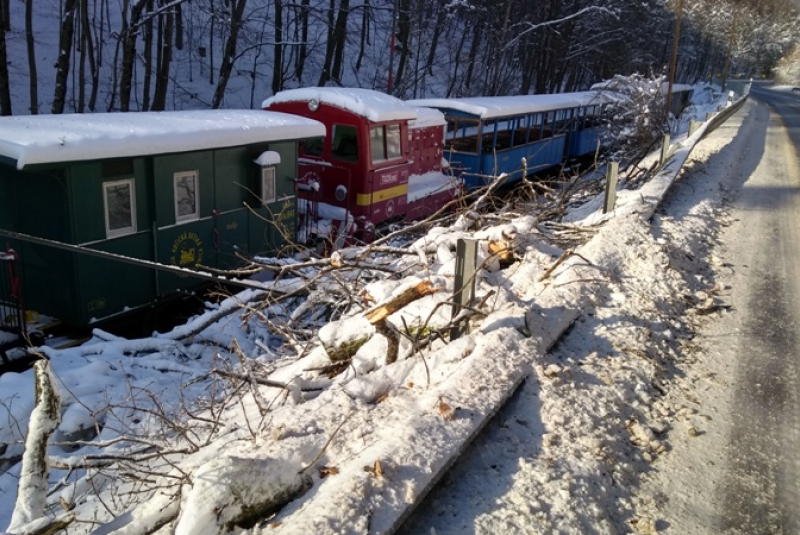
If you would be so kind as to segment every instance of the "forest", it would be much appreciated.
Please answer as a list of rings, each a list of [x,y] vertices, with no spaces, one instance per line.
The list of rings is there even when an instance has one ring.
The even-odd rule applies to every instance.
[[[797,28],[800,24],[797,5],[789,0],[453,0],[0,0],[0,114],[23,114],[211,108],[256,108],[265,98],[285,88],[328,84],[379,89],[403,98],[544,93],[580,90],[617,74],[665,75],[668,69],[674,41],[678,38],[676,82],[782,75],[789,84],[800,78]]]

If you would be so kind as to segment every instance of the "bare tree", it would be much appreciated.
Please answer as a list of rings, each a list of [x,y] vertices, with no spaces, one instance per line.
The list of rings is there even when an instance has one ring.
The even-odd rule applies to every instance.
[[[38,114],[38,83],[33,26],[33,0],[28,0],[25,5],[25,23],[26,41],[28,61],[29,77],[30,107],[31,114]]]
[[[225,90],[231,74],[236,55],[237,44],[247,0],[231,0],[230,28],[219,72],[219,78],[212,102],[212,108],[219,108],[224,98]]]
[[[6,32],[10,25],[9,16],[7,8],[8,0],[3,1],[3,7],[0,11],[0,48],[0,115],[12,115],[10,87],[8,68],[6,45]]]
[[[67,81],[69,76],[70,64],[70,56],[72,52],[72,45],[74,30],[74,23],[75,13],[79,6],[78,0],[66,0],[60,28],[59,46],[54,93],[54,98],[51,112],[55,114],[63,113],[65,105],[67,89]]]
[[[174,28],[174,11],[172,7],[168,7],[165,13],[160,13],[158,18],[159,26],[158,44],[156,81],[152,105],[150,109],[160,111],[165,109],[166,103],[166,98],[170,77],[170,72],[172,57],[173,36]]]
[[[282,75],[283,55],[283,8],[281,0],[275,0],[274,9],[275,13],[274,22],[274,30],[275,40],[273,58],[273,68],[272,91],[275,94],[282,89],[283,81]]]
[[[302,0],[300,7],[300,11],[298,25],[300,29],[300,42],[296,60],[294,76],[296,80],[301,81],[303,76],[303,73],[308,52],[308,38],[309,22],[310,0]]]

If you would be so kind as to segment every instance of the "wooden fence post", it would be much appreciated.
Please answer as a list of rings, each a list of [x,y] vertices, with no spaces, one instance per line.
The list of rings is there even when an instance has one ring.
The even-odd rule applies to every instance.
[[[475,281],[477,257],[477,240],[469,239],[457,239],[456,264],[452,313],[452,318],[455,318],[460,312],[462,307],[469,305],[474,297],[475,291]],[[450,335],[451,341],[457,339],[467,332],[467,327],[465,323],[461,326],[455,326],[451,328]]]
[[[662,144],[660,160],[660,165],[663,165],[666,161],[669,150],[670,144],[670,134],[664,134],[662,140]]]
[[[618,176],[619,162],[609,162],[607,167],[605,195],[603,209],[603,214],[608,213],[614,210],[616,198],[616,192],[618,181]]]

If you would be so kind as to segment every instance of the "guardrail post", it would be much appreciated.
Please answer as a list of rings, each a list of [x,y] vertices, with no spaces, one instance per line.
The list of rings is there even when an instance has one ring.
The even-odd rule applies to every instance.
[[[688,136],[691,137],[701,125],[703,123],[700,121],[690,120],[689,125]]]
[[[606,174],[606,185],[603,209],[603,214],[608,213],[614,210],[616,198],[616,193],[618,181],[618,176],[619,162],[609,162]]]
[[[709,121],[714,117],[715,113],[713,112],[707,112],[706,115],[706,121]]]
[[[460,312],[463,306],[469,305],[474,297],[475,291],[475,287],[477,255],[477,240],[471,239],[457,239],[454,291],[451,318],[455,318]],[[454,340],[460,337],[467,332],[467,327],[464,323],[462,326],[456,326],[451,328],[450,333],[450,339]]]
[[[669,150],[670,144],[670,134],[664,134],[662,140],[662,144],[660,160],[660,165],[663,165],[666,161]]]

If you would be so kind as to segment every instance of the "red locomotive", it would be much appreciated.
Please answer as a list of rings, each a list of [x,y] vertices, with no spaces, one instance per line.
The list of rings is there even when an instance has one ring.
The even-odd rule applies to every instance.
[[[263,102],[263,108],[312,118],[324,124],[327,134],[325,138],[310,140],[301,145],[299,157],[299,176],[296,186],[298,202],[298,237],[301,242],[322,238],[340,246],[351,237],[365,241],[374,239],[376,228],[405,220],[420,219],[436,211],[459,193],[458,181],[448,174],[447,163],[443,158],[444,128],[446,124],[443,114],[436,110],[412,106],[394,97],[368,89],[320,87],[289,90],[281,92]]]

